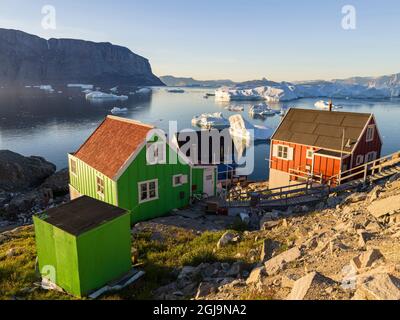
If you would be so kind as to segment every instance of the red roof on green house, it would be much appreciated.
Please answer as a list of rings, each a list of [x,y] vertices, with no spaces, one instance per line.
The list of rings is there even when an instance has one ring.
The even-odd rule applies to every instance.
[[[74,156],[111,179],[114,179],[122,168],[128,163],[130,158],[139,150],[146,141],[147,135],[154,127],[133,120],[112,116],[108,116],[74,155]]]

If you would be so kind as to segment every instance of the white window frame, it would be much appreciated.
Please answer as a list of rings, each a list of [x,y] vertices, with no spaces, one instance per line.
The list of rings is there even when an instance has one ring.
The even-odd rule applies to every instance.
[[[98,195],[102,198],[104,198],[105,192],[105,184],[104,177],[100,176],[101,175],[96,175],[96,191],[97,195]],[[102,187],[101,184],[99,189],[99,179],[102,183]],[[102,188],[102,192],[101,190]]]
[[[313,160],[314,156],[314,150],[312,149],[307,149],[306,154],[306,158],[309,160]]]
[[[370,125],[367,127],[366,138],[366,142],[372,142],[374,140],[375,136],[375,125]]]
[[[277,158],[285,160],[288,160],[289,156],[289,146],[282,145],[278,145],[277,148]],[[286,157],[284,156],[286,153]]]
[[[159,199],[159,186],[158,179],[152,179],[154,180],[143,181],[138,183],[138,196],[139,204],[145,203],[147,202],[154,201]],[[154,182],[155,184],[155,197],[151,197],[150,199],[150,184]],[[142,199],[142,185],[146,185],[147,189],[147,198],[143,200]]]
[[[377,158],[377,153],[376,151],[372,151],[372,152],[367,153],[365,157],[365,162],[368,163],[375,161]],[[373,155],[372,159],[370,161],[369,157],[372,155]]]
[[[357,155],[356,160],[356,164],[354,165],[359,166],[363,164],[364,164],[365,159],[364,155]]]
[[[78,176],[77,165],[77,160],[73,159],[70,159],[70,171],[73,175],[77,177]],[[73,163],[75,167],[75,173],[73,170]]]
[[[187,176],[182,174],[177,174],[179,175],[174,175],[172,178],[172,183],[173,187],[177,187],[185,185],[187,182]],[[182,180],[180,180],[181,182],[180,183],[176,183],[175,179],[179,177]]]

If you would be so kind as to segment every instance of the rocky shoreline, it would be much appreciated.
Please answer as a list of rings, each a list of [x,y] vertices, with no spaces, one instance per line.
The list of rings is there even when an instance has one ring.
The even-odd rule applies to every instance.
[[[56,172],[56,166],[43,158],[34,156],[26,157],[8,150],[0,150],[0,230],[5,230],[10,227],[28,225],[32,223],[32,215],[42,211],[47,208],[56,206],[69,200],[68,189],[68,169],[63,169]]]

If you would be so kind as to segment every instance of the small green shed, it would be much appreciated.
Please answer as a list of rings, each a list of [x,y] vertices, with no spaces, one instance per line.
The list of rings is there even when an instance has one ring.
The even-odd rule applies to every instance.
[[[131,242],[130,213],[124,210],[97,200],[84,196],[59,207],[50,209],[34,217],[34,221],[39,268],[42,276],[71,294],[80,297],[85,296],[109,283],[122,277],[132,269],[131,256]]]

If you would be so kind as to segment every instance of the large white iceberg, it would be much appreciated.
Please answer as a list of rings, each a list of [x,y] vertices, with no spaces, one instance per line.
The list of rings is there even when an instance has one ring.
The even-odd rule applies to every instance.
[[[273,129],[265,127],[254,125],[247,121],[239,114],[229,117],[230,127],[230,133],[233,138],[238,138],[243,140],[247,142],[250,141],[265,141],[269,139],[273,133]]]
[[[96,101],[123,101],[128,99],[128,96],[123,95],[119,96],[118,95],[105,93],[99,91],[95,91],[87,94],[86,93],[86,98],[87,100]]]
[[[192,124],[193,126],[197,126],[203,128],[212,128],[219,129],[228,128],[229,126],[229,121],[225,118],[224,117],[221,112],[216,112],[218,113],[209,113],[211,114],[206,113],[199,116],[197,116],[192,119]]]
[[[307,98],[328,97],[333,99],[346,98],[368,99],[373,98],[389,98],[400,95],[400,86],[383,86],[379,87],[345,83],[338,81],[329,82],[327,81],[313,81],[293,84],[286,82],[272,84],[267,86],[255,87],[251,88],[247,87],[221,88],[215,91],[217,101],[262,101],[273,102],[290,101],[302,98]]]

